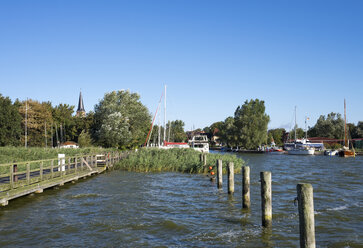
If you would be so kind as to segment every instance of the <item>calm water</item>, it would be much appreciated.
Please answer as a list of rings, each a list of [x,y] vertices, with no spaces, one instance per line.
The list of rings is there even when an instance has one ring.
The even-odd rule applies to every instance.
[[[206,176],[175,173],[136,173],[113,171],[55,189],[48,190],[41,194],[11,201],[8,207],[0,209],[0,247],[162,247],[299,247],[298,210],[293,201],[296,196],[296,183],[307,182],[314,186],[314,197],[317,247],[363,247],[363,188],[362,184],[363,157],[344,159],[336,157],[312,156],[264,155],[242,155],[251,167],[251,212],[241,211],[241,174],[236,174],[235,197],[228,197],[226,190],[226,178],[224,178],[224,190],[220,191],[210,182]],[[272,171],[273,209],[273,226],[271,230],[264,230],[261,226],[259,171]]]

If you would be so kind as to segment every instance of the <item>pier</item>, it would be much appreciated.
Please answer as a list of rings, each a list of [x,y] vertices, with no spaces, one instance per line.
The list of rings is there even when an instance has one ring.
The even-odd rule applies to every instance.
[[[4,206],[8,205],[10,200],[30,194],[37,193],[41,193],[46,189],[58,186],[62,186],[67,183],[71,182],[75,182],[80,179],[99,174],[108,169],[112,168],[115,163],[127,155],[127,153],[121,153],[111,152],[113,153],[101,154],[94,154],[71,157],[64,157],[52,159],[33,161],[29,161],[17,163],[1,164],[0,167],[0,206]]]

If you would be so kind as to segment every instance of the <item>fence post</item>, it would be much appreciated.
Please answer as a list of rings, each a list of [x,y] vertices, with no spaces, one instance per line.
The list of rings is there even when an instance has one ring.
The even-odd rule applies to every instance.
[[[51,163],[51,178],[55,177],[54,176],[54,167],[53,169],[54,165],[54,160],[52,160]]]
[[[217,160],[217,176],[218,180],[217,182],[217,186],[220,190],[222,188],[223,180],[223,166],[222,162],[223,164],[222,160],[218,159],[220,160]]]
[[[10,165],[10,173],[9,177],[10,183],[10,189],[13,189],[14,187],[14,174],[13,176],[14,172],[14,165]]]
[[[40,177],[40,181],[43,181],[43,160],[40,165],[40,171],[39,169]]]
[[[75,173],[77,173],[78,161],[77,157],[75,157]]]
[[[228,194],[233,194],[234,192],[234,164],[233,162],[229,162],[228,165]]]
[[[262,217],[262,226],[265,227],[271,227],[272,223],[272,202],[271,181],[271,172],[260,172],[261,186],[261,197]]]
[[[30,163],[27,163],[26,168],[26,175],[27,185],[31,184],[30,183]]]
[[[249,209],[250,207],[250,167],[248,166],[243,166],[242,169],[242,197],[243,203],[242,205],[243,209]]]
[[[298,184],[297,187],[298,206],[299,212],[299,218],[300,240],[300,247],[307,248],[316,248],[315,241],[315,232],[314,215],[313,192],[313,188],[311,184]]]
[[[69,156],[68,161],[68,174],[71,174],[71,159]]]

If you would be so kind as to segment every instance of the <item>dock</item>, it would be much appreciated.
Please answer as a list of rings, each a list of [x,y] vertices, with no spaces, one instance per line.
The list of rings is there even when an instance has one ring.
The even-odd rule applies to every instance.
[[[127,153],[121,153],[111,152],[113,153],[101,154],[95,154],[60,158],[16,163],[2,164],[0,166],[0,206],[4,206],[8,205],[10,200],[34,193],[41,193],[46,189],[59,186],[62,186],[67,183],[74,182],[80,179],[99,174],[113,167],[116,162],[127,156]]]

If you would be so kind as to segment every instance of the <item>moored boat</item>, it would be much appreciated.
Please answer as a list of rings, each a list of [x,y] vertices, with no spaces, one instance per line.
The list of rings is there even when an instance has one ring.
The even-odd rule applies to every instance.
[[[209,144],[207,136],[203,135],[196,135],[188,142],[191,148],[192,148],[195,150],[205,153],[209,153]]]
[[[344,145],[343,149],[339,151],[339,156],[342,157],[355,157],[355,151],[353,145],[352,146],[352,150],[349,149],[349,144],[347,132],[346,115],[346,102],[344,98],[344,119],[345,123],[344,128]]]

